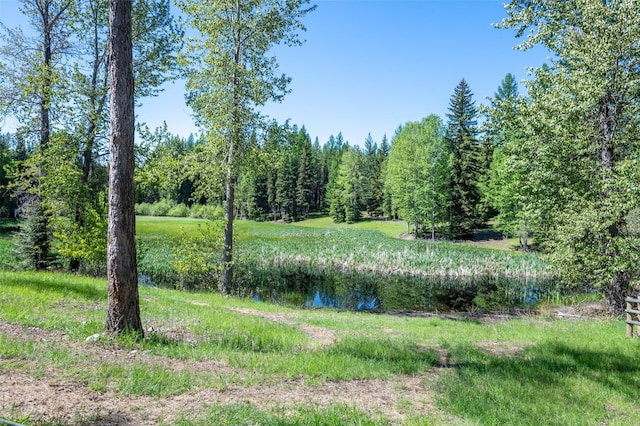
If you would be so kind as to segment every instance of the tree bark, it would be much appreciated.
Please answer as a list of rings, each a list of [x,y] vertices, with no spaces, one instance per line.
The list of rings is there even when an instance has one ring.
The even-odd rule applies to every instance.
[[[603,187],[603,200],[608,200],[618,189],[615,185],[613,176],[615,163],[614,148],[614,139],[619,118],[623,108],[617,100],[615,95],[608,93],[600,103],[599,120],[601,135],[601,160]],[[623,314],[626,307],[625,298],[630,291],[631,279],[630,273],[625,271],[616,271],[613,276],[609,285],[605,287],[609,303],[609,311],[619,314]],[[609,241],[622,237],[625,226],[624,214],[622,214],[608,227]],[[612,258],[619,256],[619,251],[614,247],[610,253],[605,248],[605,254]]]
[[[140,315],[137,274],[135,234],[134,185],[134,91],[132,41],[131,0],[109,0],[110,10],[109,17],[110,33],[109,38],[111,106],[110,119],[109,217],[107,250],[108,306],[106,331],[112,333],[134,332],[142,336],[143,332]]]
[[[235,193],[235,183],[233,175],[233,170],[230,164],[227,171],[226,193],[225,216],[225,223],[223,241],[223,257],[222,262],[221,293],[226,294],[232,286],[233,280],[233,232]]]

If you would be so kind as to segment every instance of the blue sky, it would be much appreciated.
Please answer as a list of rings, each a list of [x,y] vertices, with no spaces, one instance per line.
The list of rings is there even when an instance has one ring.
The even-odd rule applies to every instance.
[[[299,126],[305,125],[312,138],[318,137],[321,144],[340,132],[352,144],[362,145],[369,132],[378,144],[385,132],[390,140],[398,126],[409,121],[414,121],[432,113],[440,115],[444,121],[452,91],[462,78],[466,79],[474,93],[477,104],[486,103],[486,97],[493,95],[506,74],[511,71],[519,81],[527,77],[527,67],[539,67],[546,59],[549,53],[540,48],[524,52],[513,49],[518,42],[513,31],[494,29],[491,24],[501,21],[505,15],[501,0],[316,0],[317,9],[304,19],[307,30],[302,36],[307,42],[299,47],[275,49],[281,71],[292,77],[291,92],[282,103],[265,106],[263,112],[282,123],[287,119]],[[166,121],[170,132],[186,136],[197,131],[184,100],[182,81],[164,85],[165,91],[157,98],[143,100],[143,106],[137,110],[138,121],[145,121],[152,129]],[[0,21],[9,26],[14,26],[24,21],[17,10],[18,0],[0,0]]]

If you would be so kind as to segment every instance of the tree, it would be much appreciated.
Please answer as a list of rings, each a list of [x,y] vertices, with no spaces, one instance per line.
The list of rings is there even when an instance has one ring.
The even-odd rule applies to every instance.
[[[484,126],[485,135],[483,145],[492,148],[484,150],[492,152],[488,175],[488,180],[484,182],[483,195],[485,202],[493,207],[497,211],[496,226],[506,235],[518,235],[521,250],[528,251],[529,247],[528,239],[531,232],[532,220],[530,206],[525,202],[527,198],[525,192],[529,187],[526,181],[528,173],[530,160],[519,155],[524,135],[521,117],[526,107],[526,100],[519,96],[517,84],[514,76],[509,73],[505,77],[494,96],[490,100],[490,106],[485,109],[486,120]]]
[[[638,101],[640,74],[640,2],[636,0],[566,1],[537,0],[533,1],[515,0],[505,5],[508,15],[500,26],[507,28],[515,28],[518,36],[529,34],[520,47],[524,49],[541,43],[555,55],[549,66],[538,69],[529,85],[530,103],[524,115],[526,137],[522,153],[536,159],[531,165],[530,179],[535,181],[536,191],[530,193],[530,201],[548,224],[548,247],[566,285],[599,287],[607,295],[611,310],[621,313],[626,305],[624,301],[638,275],[640,237],[634,229],[636,213],[640,205],[640,163],[640,105]]]
[[[132,2],[128,0],[110,0],[109,26],[110,96],[111,113],[110,118],[110,132],[109,217],[107,254],[108,304],[106,331],[112,333],[132,332],[142,336],[144,332],[141,324],[137,278],[135,229],[134,140],[134,88],[132,30]]]
[[[206,130],[212,159],[222,158],[222,166],[225,170],[225,221],[221,291],[226,292],[233,282],[233,229],[235,198],[235,189],[249,134],[257,127],[261,120],[256,108],[270,101],[280,101],[287,92],[288,76],[277,74],[278,66],[275,56],[270,56],[271,49],[280,42],[290,46],[302,44],[297,32],[304,29],[301,19],[316,7],[306,7],[308,0],[258,0],[246,1],[236,0],[216,1],[179,0],[175,3],[179,6],[201,36],[189,41],[189,52],[185,60],[189,68],[186,85],[188,102],[192,107],[201,126]]]
[[[73,69],[70,80],[70,94],[75,107],[66,119],[74,123],[78,137],[74,138],[77,160],[73,162],[80,170],[75,179],[67,184],[78,188],[76,197],[57,200],[60,207],[60,212],[72,217],[73,221],[58,221],[66,225],[58,232],[62,235],[69,234],[63,245],[72,245],[74,240],[78,240],[78,233],[86,233],[92,224],[87,222],[86,218],[97,216],[107,223],[103,203],[95,202],[103,199],[106,186],[103,158],[107,149],[103,141],[107,140],[109,108],[108,18],[109,4],[107,0],[89,0],[74,3],[73,32],[75,36]],[[136,99],[157,94],[162,83],[177,77],[179,69],[176,65],[176,57],[181,45],[182,28],[173,21],[169,0],[134,0],[132,14],[132,30],[135,91]],[[79,269],[82,258],[70,258],[70,270]]]
[[[385,159],[385,155],[381,155],[377,145],[370,134],[365,140],[364,151],[364,200],[365,208],[369,215],[378,215],[382,213],[383,191],[383,182],[382,167]]]
[[[3,26],[4,45],[0,51],[2,74],[0,78],[0,109],[2,113],[13,115],[20,123],[19,133],[28,136],[35,149],[36,155],[31,162],[31,166],[21,169],[23,181],[17,183],[16,189],[19,195],[20,209],[24,217],[30,218],[29,223],[21,229],[20,245],[31,244],[35,246],[18,251],[29,254],[26,262],[38,269],[45,269],[51,266],[53,259],[51,243],[52,238],[51,225],[51,211],[43,197],[40,183],[47,174],[42,162],[49,147],[53,127],[51,112],[61,108],[64,101],[63,91],[66,71],[62,65],[63,58],[68,47],[70,12],[73,0],[22,0],[22,11],[29,18],[31,27],[36,31],[33,39],[26,38],[20,29],[11,30]]]
[[[8,172],[15,166],[16,158],[16,153],[11,147],[11,134],[0,134],[0,218],[5,217],[13,217],[16,206],[15,199],[12,197],[7,189],[11,182]]]
[[[378,153],[381,165],[380,176],[382,187],[382,201],[381,208],[384,216],[389,219],[394,219],[391,189],[386,184],[388,165],[388,158],[390,153],[391,147],[388,142],[387,134],[384,134]]]
[[[448,179],[448,155],[444,141],[444,127],[441,119],[435,115],[431,115],[418,122],[409,122],[402,126],[394,137],[388,159],[386,184],[387,190],[391,195],[392,203],[398,211],[400,217],[407,222],[407,234],[410,230],[410,225],[413,225],[415,237],[419,237],[421,229],[429,225],[432,240],[435,240],[436,223],[446,219],[445,198],[445,192]]]
[[[478,183],[481,169],[476,124],[477,113],[473,99],[473,94],[464,78],[456,87],[450,101],[446,138],[452,156],[451,175],[448,191],[449,199],[449,217],[450,237],[455,238],[471,234],[479,223],[479,218],[477,209],[480,198]]]
[[[29,17],[36,34],[34,38],[24,37],[20,29],[4,29],[6,40],[0,52],[8,72],[0,76],[0,107],[0,113],[12,115],[19,123],[19,131],[35,148],[16,179],[15,189],[21,194],[23,211],[44,215],[39,222],[48,228],[41,233],[52,237],[40,239],[50,245],[31,251],[45,255],[49,250],[69,260],[68,267],[74,271],[100,257],[99,262],[104,273],[106,233],[95,232],[95,226],[106,228],[107,215],[105,202],[108,182],[105,157],[108,148],[103,141],[108,140],[109,81],[108,76],[108,0],[23,0],[22,12]],[[133,13],[134,63],[135,88],[138,98],[156,94],[161,83],[177,76],[176,58],[181,30],[173,21],[168,0],[135,0]],[[97,236],[103,243],[92,241],[98,250],[87,250],[83,243]],[[31,128],[33,123],[42,123],[39,129]],[[40,120],[33,120],[37,109]],[[36,132],[40,143],[34,143]],[[36,261],[44,267],[47,262]]]
[[[344,222],[349,223],[353,223],[361,220],[361,211],[364,207],[364,175],[363,171],[364,157],[362,151],[357,147],[349,147],[343,154],[338,170],[337,176],[332,191],[332,196],[330,209],[331,215],[336,223]]]

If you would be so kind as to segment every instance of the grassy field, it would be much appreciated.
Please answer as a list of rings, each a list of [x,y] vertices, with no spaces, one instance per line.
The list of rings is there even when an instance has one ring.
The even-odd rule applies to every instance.
[[[502,425],[506,424],[619,425],[640,424],[640,367],[637,363],[640,339],[625,339],[624,322],[603,317],[565,316],[561,319],[552,312],[519,318],[416,315],[377,315],[330,310],[299,310],[211,294],[140,287],[142,317],[147,337],[143,342],[100,336],[106,316],[106,283],[101,280],[46,273],[0,272],[0,417],[31,425],[123,424],[234,425],[370,425],[406,424],[411,425]]]
[[[361,271],[377,274],[466,277],[480,275],[497,275],[523,277],[542,277],[551,275],[547,265],[537,254],[511,252],[455,243],[405,240],[389,237],[396,234],[403,225],[396,222],[370,221],[352,225],[334,225],[326,217],[293,224],[284,224],[236,221],[237,252],[241,260],[267,268],[300,265],[313,269],[329,269]],[[198,227],[204,224],[203,220],[160,217],[138,217],[137,230],[143,245],[154,248],[146,252],[151,258],[142,261],[143,268],[171,263],[171,245],[182,235],[198,232]]]

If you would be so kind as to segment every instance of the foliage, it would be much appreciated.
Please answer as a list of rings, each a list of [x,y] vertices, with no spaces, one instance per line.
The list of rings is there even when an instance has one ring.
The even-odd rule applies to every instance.
[[[363,173],[363,169],[364,157],[361,150],[356,147],[350,147],[343,153],[337,175],[335,181],[332,186],[330,211],[334,221],[338,223],[342,222],[351,223],[358,222],[361,218],[361,210],[366,207],[365,202],[365,177]]]
[[[488,181],[484,183],[483,195],[486,203],[490,204],[498,213],[495,218],[498,228],[506,235],[516,235],[519,239],[521,249],[525,251],[529,250],[528,238],[532,232],[533,216],[531,205],[526,203],[527,197],[525,192],[533,190],[528,181],[528,174],[531,161],[521,153],[522,147],[525,144],[522,117],[526,107],[526,100],[518,94],[517,82],[512,74],[507,74],[494,96],[490,101],[490,107],[484,109],[487,119],[484,125],[485,131],[485,141],[483,146],[489,146],[492,156],[489,172]]]
[[[221,267],[221,260],[219,254],[221,250],[223,225],[221,221],[212,222],[208,221],[203,224],[199,224],[196,233],[181,232],[181,236],[173,248],[173,254],[174,260],[171,265],[176,271],[179,277],[178,288],[186,289],[219,290]]]
[[[54,245],[58,253],[69,262],[72,259],[83,259],[82,268],[81,272],[96,276],[104,276],[105,272],[107,223],[104,205],[107,203],[102,199],[102,208],[98,211],[91,209],[85,212],[83,212],[84,216],[81,221],[82,226],[79,226],[77,222],[61,217],[56,217],[53,226]]]
[[[437,224],[447,220],[445,198],[445,192],[449,177],[449,156],[444,141],[444,127],[440,118],[432,114],[418,122],[410,122],[401,127],[393,139],[390,153],[388,158],[386,182],[388,192],[391,196],[391,200],[400,217],[407,222],[407,229],[411,223],[414,228],[414,236],[418,236],[429,226],[431,238],[435,240],[435,228]]]
[[[106,206],[104,202],[107,182],[106,163],[109,99],[108,47],[107,43],[109,2],[105,0],[79,2],[67,0],[25,1],[20,9],[28,18],[31,31],[28,36],[19,28],[2,27],[0,51],[0,68],[4,69],[0,77],[0,117],[11,116],[18,122],[16,155],[21,148],[25,154],[18,166],[11,166],[12,194],[20,200],[19,213],[40,212],[51,217],[38,222],[56,227],[39,233],[60,240],[47,242],[49,246],[59,246],[70,270],[91,269],[104,249],[98,249],[101,243],[107,243],[101,232],[106,226]],[[180,71],[176,66],[176,54],[180,47],[182,29],[173,21],[169,0],[135,0],[133,16],[133,48],[136,97],[153,96],[161,84],[176,77]],[[33,238],[26,235],[25,241]]]
[[[41,208],[37,211],[29,214],[20,224],[20,231],[15,240],[15,255],[18,265],[24,269],[32,269],[41,270],[53,268],[59,265],[57,254],[51,244],[52,234],[51,236],[50,217]]]
[[[531,205],[538,231],[546,231],[546,243],[566,283],[575,286],[594,286],[607,291],[611,308],[620,313],[625,308],[624,299],[637,277],[638,247],[640,240],[629,228],[629,214],[638,207],[639,193],[638,157],[640,128],[638,99],[640,75],[639,59],[640,18],[638,1],[619,0],[604,2],[567,1],[561,3],[540,0],[532,1],[513,1],[506,5],[508,16],[500,26],[516,29],[519,35],[529,33],[521,47],[527,48],[541,43],[555,55],[550,65],[537,69],[529,86],[530,103],[523,113],[525,138],[519,154],[522,162],[527,157],[537,160],[529,165],[528,180],[532,190],[526,192],[526,203]]]

